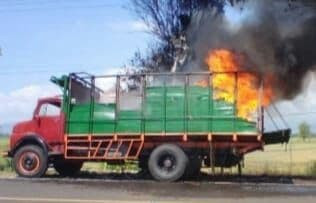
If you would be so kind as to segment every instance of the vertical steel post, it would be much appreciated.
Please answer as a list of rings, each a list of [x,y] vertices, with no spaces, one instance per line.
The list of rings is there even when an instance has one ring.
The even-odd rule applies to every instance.
[[[236,72],[238,71],[234,72],[234,116],[233,125],[234,133],[236,133],[236,119],[238,115],[238,111],[237,107],[238,103],[238,72]]]
[[[259,121],[258,126],[258,134],[261,135],[263,134],[264,126],[264,111],[262,99],[263,99],[263,91],[264,86],[263,82],[264,82],[262,78],[260,78],[260,79],[259,96],[258,94],[259,98],[258,105],[258,123]]]
[[[90,108],[89,127],[89,134],[91,135],[93,132],[93,127],[94,113],[95,97],[95,78],[93,75],[91,78],[91,86],[92,84],[90,91],[90,106],[89,110]]]
[[[116,77],[116,88],[115,103],[116,103],[115,110],[115,121],[114,126],[115,124],[114,131],[115,136],[117,132],[118,118],[118,114],[120,106],[120,99],[119,95],[120,91],[120,77],[118,74]]]
[[[164,135],[166,135],[166,122],[167,120],[166,115],[167,117],[166,110],[167,103],[166,99],[167,101],[167,97],[166,94],[167,96],[166,82],[166,78],[164,79],[163,88],[164,89],[163,96],[163,100],[164,110],[163,108],[164,112],[163,114],[164,118],[164,121],[163,119],[164,123]]]
[[[64,148],[64,153],[65,151],[64,155],[65,159],[68,155],[68,137],[65,137],[68,136],[69,136],[69,132],[70,118],[71,101],[71,87],[72,89],[71,82],[71,74],[69,74],[68,78],[67,82],[68,80],[68,86],[67,90],[68,88],[67,101],[67,112],[66,116],[65,121],[64,120],[66,126],[65,127],[66,132],[66,136],[64,137],[65,141]]]
[[[71,90],[72,86],[71,85],[72,81],[71,74],[69,75],[68,84],[68,93],[67,97],[68,95],[67,108],[67,117],[65,123],[67,125],[66,128],[67,129],[66,132],[68,136],[69,132],[70,119],[71,103]]]
[[[209,73],[208,76],[208,132],[209,134],[212,130],[212,117],[211,106],[211,102],[213,103],[212,99],[214,99],[211,97],[214,97],[210,94],[212,94],[211,91],[212,84],[211,84],[212,82],[211,77],[211,73]]]
[[[141,95],[142,96],[141,103],[141,134],[145,134],[145,107],[146,103],[145,105],[146,89],[146,75],[142,75],[141,78],[141,88],[142,86]]]
[[[89,133],[88,138],[89,142],[88,151],[88,155],[89,159],[91,156],[92,140],[91,142],[92,137],[91,136],[93,132],[93,123],[94,107],[95,91],[95,79],[93,75],[92,77],[88,79],[91,79],[90,97],[90,103],[89,108],[90,112],[89,119],[89,126],[88,131]]]
[[[184,108],[184,132],[185,130],[184,134],[187,134],[188,132],[188,127],[189,123],[188,119],[189,117],[188,113],[189,105],[189,100],[188,93],[189,95],[188,89],[190,84],[189,83],[189,76],[187,73],[185,76],[185,95],[184,99],[185,103]]]

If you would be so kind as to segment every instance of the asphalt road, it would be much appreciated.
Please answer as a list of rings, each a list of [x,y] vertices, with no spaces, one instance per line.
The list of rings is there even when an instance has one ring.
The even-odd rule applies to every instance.
[[[0,202],[11,203],[50,203],[54,202],[61,203],[100,203],[133,202],[138,203],[147,202],[151,203],[160,202],[219,202],[223,203],[228,202],[244,202],[242,203],[254,202],[258,203],[263,202],[267,202],[271,203],[276,202],[281,203],[302,202],[306,203],[311,202],[316,202],[316,185],[315,181],[300,181],[281,183],[272,181],[261,183],[219,181],[214,182],[206,181],[189,181],[173,183],[161,183],[148,180],[125,180],[83,179],[72,179],[50,178],[32,179],[10,178],[8,179],[0,179]]]

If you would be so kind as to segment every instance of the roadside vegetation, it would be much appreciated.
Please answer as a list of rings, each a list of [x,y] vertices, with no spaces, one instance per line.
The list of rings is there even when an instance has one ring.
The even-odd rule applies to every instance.
[[[5,173],[12,171],[11,168],[10,160],[1,156],[0,157],[0,173],[6,172]],[[8,137],[4,136],[1,136],[0,134],[0,153],[7,150],[8,144]]]
[[[307,142],[306,138],[304,140],[300,137],[293,137],[289,144],[281,146],[277,145],[266,146],[264,151],[258,151],[245,156],[245,165],[244,172],[245,174],[266,175],[283,175],[306,176],[316,176],[316,138],[309,137]]]

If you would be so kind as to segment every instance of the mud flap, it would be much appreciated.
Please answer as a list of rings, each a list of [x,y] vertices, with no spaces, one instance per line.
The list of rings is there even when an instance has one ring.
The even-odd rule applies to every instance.
[[[284,130],[280,130],[269,132],[267,132],[263,133],[263,139],[265,143],[265,145],[273,144],[288,143],[290,139],[291,129],[282,129]]]

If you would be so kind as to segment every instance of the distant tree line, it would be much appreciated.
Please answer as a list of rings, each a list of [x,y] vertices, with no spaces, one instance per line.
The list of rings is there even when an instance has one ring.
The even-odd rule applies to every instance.
[[[310,125],[306,122],[305,121],[301,123],[300,123],[298,127],[298,132],[297,134],[293,134],[301,138],[304,142],[312,137],[316,137],[316,134],[311,131],[311,129]]]

